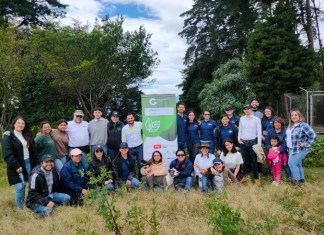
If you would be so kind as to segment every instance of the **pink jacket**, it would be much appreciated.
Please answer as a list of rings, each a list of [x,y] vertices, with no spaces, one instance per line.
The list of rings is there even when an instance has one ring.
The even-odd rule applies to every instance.
[[[273,149],[274,151],[270,153],[270,151],[268,150],[265,151],[267,161],[269,165],[276,164],[287,164],[288,160],[287,154],[286,152],[280,153],[280,150],[281,146],[277,146],[279,147],[275,147],[275,150],[273,147],[269,149]]]

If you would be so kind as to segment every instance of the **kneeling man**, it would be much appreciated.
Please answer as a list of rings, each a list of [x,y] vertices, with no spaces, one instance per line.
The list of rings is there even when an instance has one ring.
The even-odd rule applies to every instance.
[[[65,204],[70,201],[70,196],[66,194],[60,192],[59,181],[59,177],[57,173],[54,169],[54,158],[48,154],[43,156],[41,160],[41,164],[35,167],[32,171],[31,175],[29,179],[29,185],[28,194],[26,202],[26,206],[31,209],[37,214],[41,217],[48,216],[56,205]]]

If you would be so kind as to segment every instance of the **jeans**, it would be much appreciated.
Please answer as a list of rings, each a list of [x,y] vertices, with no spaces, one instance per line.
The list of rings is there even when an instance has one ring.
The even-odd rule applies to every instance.
[[[195,158],[198,153],[199,153],[199,149],[200,143],[188,143],[187,146],[189,154],[189,159],[193,164],[195,159]]]
[[[49,198],[51,198],[51,201],[59,205],[63,204],[67,204],[70,200],[71,199],[69,195],[62,193],[61,193],[54,192],[49,195]],[[54,209],[46,206],[44,206],[37,204],[36,204],[33,209],[33,211],[41,217],[48,216],[52,211]]]
[[[26,185],[22,183],[19,183],[15,184],[15,202],[18,209],[23,209],[24,202],[25,196],[25,187]],[[25,167],[29,178],[31,172],[31,168],[30,159],[27,159],[24,161],[25,165]]]
[[[140,145],[136,147],[129,148],[129,152],[131,156],[136,157],[136,159],[138,170],[138,179],[141,180],[142,176],[140,172],[141,166],[141,160],[143,160],[143,145]]]
[[[108,148],[106,144],[100,144],[101,147],[105,154],[106,156],[108,153]],[[91,152],[90,150],[91,154],[91,160],[93,158],[94,154],[94,150],[97,145],[91,145]]]
[[[191,190],[193,180],[191,176],[189,176],[185,178],[181,178],[175,177],[174,180],[173,185],[174,183],[174,188],[177,190],[181,188],[183,189],[183,187],[186,191],[190,191],[190,188]]]
[[[290,180],[292,179],[292,175],[289,165],[290,164],[286,164],[286,166],[284,166],[284,171],[287,179]]]
[[[58,156],[55,160],[55,167],[58,174],[60,177],[60,172],[66,162],[66,156]]]
[[[304,171],[302,165],[302,161],[306,156],[308,154],[308,150],[303,150],[298,153],[294,154],[293,155],[290,151],[289,154],[288,165],[289,165],[292,175],[292,176],[296,181],[303,180],[304,178]]]
[[[252,146],[257,143],[257,140],[253,141],[251,141],[240,145],[240,149],[244,163],[243,164],[244,171],[244,175],[246,175],[251,172],[251,164],[252,166],[252,170],[254,179],[259,179],[258,169],[257,156],[255,152],[253,151]]]
[[[185,141],[181,142],[183,141],[178,141],[178,149],[183,150],[187,149],[186,148],[186,142]]]
[[[212,182],[211,181],[207,176],[203,176],[200,178],[199,179],[201,182],[201,190],[203,193],[207,193],[208,189],[208,186],[211,185]]]
[[[106,186],[107,190],[109,191],[113,191],[114,190],[114,186],[113,183],[108,183]]]
[[[140,185],[140,181],[137,179],[133,177],[131,181],[131,183],[130,187],[133,188],[138,188]]]
[[[116,158],[116,157],[118,153],[118,150],[113,149],[108,147],[107,150],[109,158],[110,156],[111,162]]]

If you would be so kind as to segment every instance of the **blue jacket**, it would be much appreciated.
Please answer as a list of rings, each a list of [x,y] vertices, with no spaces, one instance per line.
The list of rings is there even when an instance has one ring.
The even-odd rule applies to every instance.
[[[235,147],[239,147],[238,140],[238,128],[234,124],[230,123],[229,124],[226,128],[222,125],[218,126],[215,130],[215,140],[217,149],[222,151],[223,149],[223,144],[225,139],[222,138],[222,130],[224,130],[229,135],[231,135],[227,137],[230,138],[232,140]]]
[[[185,142],[186,140],[186,129],[187,115],[183,115],[183,117],[181,117],[178,113],[177,116],[177,139],[178,137],[177,141],[180,142]]]
[[[83,165],[81,161],[77,167],[70,159],[63,167],[61,171],[61,177],[62,189],[63,191],[71,196],[71,198],[80,198],[81,196],[82,189],[88,189],[88,184],[89,180],[86,176],[86,171],[88,167],[87,165]]]
[[[200,143],[199,133],[200,127],[198,122],[194,122],[190,123],[187,123],[186,131],[187,137],[187,143],[191,144]]]
[[[170,169],[175,168],[178,172],[179,170],[179,176],[178,174],[177,178],[188,178],[186,177],[191,176],[191,172],[193,171],[193,167],[191,161],[187,159],[186,158],[183,162],[179,162],[177,158],[170,163]]]
[[[280,153],[286,152],[287,151],[286,136],[286,128],[282,128],[278,134],[274,129],[273,129],[268,132],[267,133],[265,141],[265,145],[266,149],[272,148],[271,147],[270,141],[272,136],[277,136],[279,139],[281,147],[280,149]]]
[[[200,131],[201,129],[200,136],[200,140],[203,141],[209,141],[214,142],[214,130],[217,126],[217,124],[215,120],[209,119],[211,120],[205,121],[206,120],[201,120]]]

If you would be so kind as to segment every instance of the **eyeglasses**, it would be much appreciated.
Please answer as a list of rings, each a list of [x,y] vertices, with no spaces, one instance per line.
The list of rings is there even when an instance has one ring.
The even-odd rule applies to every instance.
[[[234,109],[232,109],[225,109],[225,111],[230,111]]]
[[[211,115],[209,113],[205,113],[204,115]]]
[[[80,118],[84,118],[83,117],[82,115],[76,115],[76,117]]]
[[[184,157],[186,155],[184,154],[177,154],[177,157]]]
[[[102,149],[98,149],[94,152],[99,153],[100,151],[100,153],[104,151]]]

